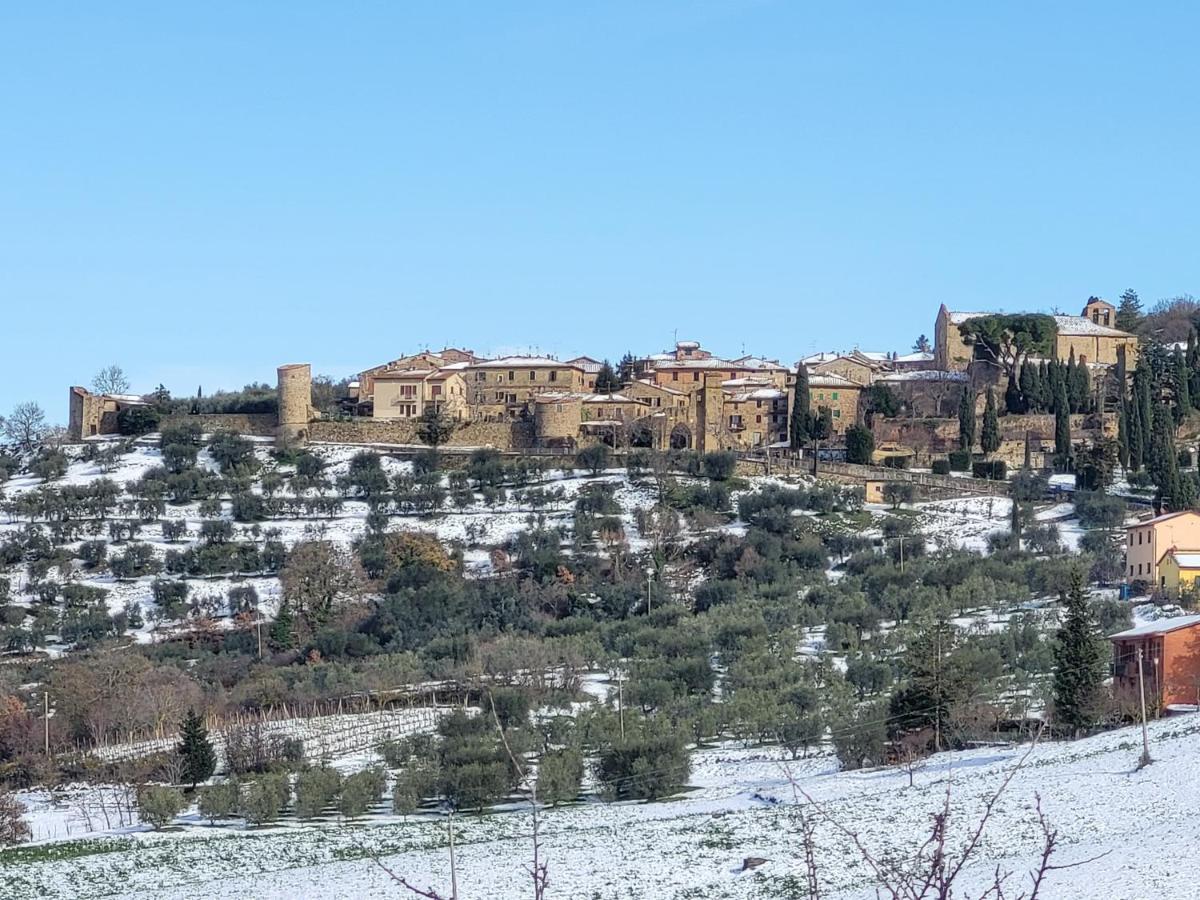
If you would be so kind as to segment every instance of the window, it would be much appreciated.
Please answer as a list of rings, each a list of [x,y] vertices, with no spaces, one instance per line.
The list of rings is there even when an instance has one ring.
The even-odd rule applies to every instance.
[[[510,382],[515,380],[515,371],[509,369],[508,374],[508,379]]]
[[[1131,564],[1129,567],[1129,575],[1132,576],[1134,575],[1134,566]]]
[[[831,399],[835,401],[838,400],[839,395],[836,391],[831,393]]]
[[[841,416],[841,411],[840,409],[836,409],[832,411],[832,414],[833,418],[840,418]]]
[[[693,381],[699,381],[699,372],[693,372]]]
[[[762,406],[762,401],[760,400],[756,400],[756,408],[761,408]]]
[[[536,381],[536,374],[537,374],[535,370],[529,370],[529,381]]]
[[[440,397],[442,394],[442,385],[431,385],[431,396],[436,397]]]
[[[761,424],[762,422],[762,416],[757,414],[755,418],[756,424]]]
[[[674,381],[678,381],[678,377],[679,373],[677,372],[672,372],[672,380]]]
[[[557,371],[552,369],[549,373],[548,379],[551,383],[557,381]]]
[[[505,394],[501,391],[497,391],[495,394],[495,399],[497,403],[503,403],[505,399]]]
[[[508,403],[512,404],[517,402],[517,394],[508,394]]]

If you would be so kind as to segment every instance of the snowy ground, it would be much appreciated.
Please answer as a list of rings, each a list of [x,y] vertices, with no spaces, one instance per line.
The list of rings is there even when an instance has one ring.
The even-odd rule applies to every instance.
[[[1025,748],[1004,746],[935,756],[916,773],[912,788],[904,771],[894,769],[839,773],[828,755],[785,764],[775,751],[711,749],[696,752],[691,789],[674,801],[640,804],[584,803],[543,813],[542,854],[550,866],[550,898],[739,898],[802,897],[803,862],[788,771],[831,819],[858,833],[869,848],[915,847],[950,790],[952,848],[960,848],[984,803],[1025,752]],[[1200,875],[1200,859],[1194,851],[1194,810],[1200,801],[1200,769],[1195,751],[1200,715],[1156,721],[1150,728],[1155,764],[1136,772],[1141,736],[1132,728],[1074,742],[1038,745],[997,806],[977,858],[965,873],[978,894],[996,867],[1013,872],[1011,890],[1020,887],[1040,848],[1034,805],[1037,796],[1060,837],[1059,865],[1101,857],[1079,868],[1051,874],[1042,896],[1064,900],[1091,898],[1191,898]],[[400,890],[369,857],[375,853],[388,867],[419,885],[448,886],[443,820],[424,815],[403,821],[378,815],[364,824],[283,825],[260,829],[210,827],[195,820],[170,834],[139,833],[94,844],[58,844],[49,854],[36,848],[6,853],[0,897],[88,898],[299,897],[353,898],[396,894]],[[528,897],[529,816],[522,812],[456,817],[458,879],[462,898]],[[810,807],[819,820],[816,838],[825,896],[838,898],[875,897],[867,868],[842,834]],[[745,856],[769,860],[754,871],[741,872]]]

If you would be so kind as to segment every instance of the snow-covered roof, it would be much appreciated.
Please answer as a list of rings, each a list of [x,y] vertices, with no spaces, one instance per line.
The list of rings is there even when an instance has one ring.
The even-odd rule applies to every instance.
[[[640,378],[633,383],[656,390],[679,396],[686,396],[686,392],[662,384],[658,384],[649,379]]]
[[[1097,323],[1088,318],[1081,316],[1053,315],[1059,335],[1092,336],[1130,337],[1130,335],[1126,332]]]
[[[585,372],[591,374],[599,373],[603,367],[603,363],[587,356],[580,356],[566,361],[567,364],[576,366],[580,368]]]
[[[547,357],[525,356],[510,356],[497,359],[474,362],[469,364],[468,368],[581,368],[577,364]]]
[[[767,387],[763,387],[754,390],[727,392],[731,400],[735,402],[743,402],[755,400],[774,400],[786,397],[785,393],[777,388]]]
[[[1200,625],[1200,615],[1194,614],[1155,620],[1109,636],[1110,640],[1134,638],[1162,634],[1185,628]]]
[[[732,361],[737,365],[747,368],[781,371],[787,371],[787,367],[783,366],[776,360],[770,360],[762,357],[744,356]]]
[[[934,354],[930,352],[917,351],[911,353],[897,356],[892,359],[892,363],[902,363],[931,362],[934,358]]]
[[[1167,555],[1172,556],[1180,568],[1184,568],[1193,569],[1200,568],[1200,551],[1168,551]]]
[[[889,373],[880,377],[878,381],[885,382],[930,381],[944,381],[965,382],[969,380],[967,373],[954,371],[930,370],[913,370],[909,371]]]
[[[722,382],[722,388],[734,388],[752,386],[773,386],[769,381],[765,381],[760,377],[741,377],[739,378],[729,379]]]
[[[610,394],[591,394],[584,396],[583,402],[588,403],[645,403],[646,401],[636,398],[632,398],[623,394],[616,393]]]
[[[951,324],[958,325],[962,324],[972,319],[991,315],[994,313],[982,312],[952,311],[948,311],[949,320]]]
[[[734,369],[751,369],[755,367],[728,360],[712,357],[684,359],[676,359],[671,358],[657,362],[655,368],[665,369],[678,368]]]
[[[859,388],[863,387],[857,383],[838,375],[830,373],[818,373],[809,376],[808,381],[810,387],[836,388]]]

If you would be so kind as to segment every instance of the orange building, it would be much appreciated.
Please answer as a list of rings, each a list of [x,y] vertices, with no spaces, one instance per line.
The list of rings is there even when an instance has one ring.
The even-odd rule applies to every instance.
[[[1173,704],[1200,705],[1200,615],[1187,615],[1157,620],[1110,636],[1114,651],[1113,678],[1114,694],[1126,704],[1139,703],[1138,649],[1142,654],[1142,678],[1145,684],[1147,706],[1157,709]]]

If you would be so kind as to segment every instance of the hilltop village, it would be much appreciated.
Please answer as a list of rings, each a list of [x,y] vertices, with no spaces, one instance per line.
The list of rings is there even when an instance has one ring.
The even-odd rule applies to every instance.
[[[307,365],[285,365],[278,370],[278,418],[235,412],[226,424],[235,429],[268,434],[276,425],[291,438],[367,443],[419,443],[419,422],[434,415],[448,423],[440,442],[450,445],[571,450],[599,441],[612,447],[669,450],[804,451],[816,437],[826,457],[844,456],[850,431],[868,429],[878,456],[926,467],[955,449],[980,450],[981,434],[964,444],[957,426],[965,395],[981,420],[990,396],[1003,405],[1000,447],[989,450],[989,458],[1041,464],[1053,454],[1052,403],[1020,396],[1031,380],[1061,366],[1072,373],[1072,441],[1100,434],[1116,437],[1117,383],[1136,368],[1139,338],[1116,327],[1116,306],[1092,297],[1078,315],[1018,316],[938,309],[932,344],[922,334],[910,352],[820,352],[789,363],[755,356],[721,357],[694,341],[680,341],[667,351],[639,357],[627,353],[616,365],[584,355],[568,359],[532,356],[486,359],[462,348],[422,351],[369,367],[340,386],[335,407],[319,411],[310,403],[311,371]],[[121,410],[153,403],[149,397],[92,393],[82,387],[70,388],[70,434],[74,439],[119,432]],[[797,428],[796,397],[806,398],[810,427]]]

